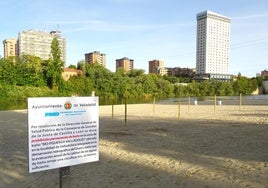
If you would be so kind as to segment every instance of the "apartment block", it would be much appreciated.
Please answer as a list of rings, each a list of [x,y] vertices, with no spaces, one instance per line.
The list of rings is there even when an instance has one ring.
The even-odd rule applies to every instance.
[[[17,57],[18,55],[17,43],[17,39],[13,39],[13,38],[11,39],[6,39],[3,41],[4,57],[4,58],[13,57]]]
[[[164,62],[160,60],[153,60],[149,61],[149,73],[153,73],[157,74],[159,73],[159,69],[164,68]]]
[[[85,54],[85,62],[88,63],[92,64],[97,62],[98,63],[103,66],[106,67],[106,54],[102,54],[98,51],[96,51],[89,53]]]
[[[225,16],[209,11],[205,11],[197,14],[197,29],[196,64],[196,73],[199,75],[206,74],[210,76],[210,78],[221,79],[229,79],[230,77],[229,73],[230,53],[230,41],[231,23],[231,19]]]
[[[260,75],[264,77],[268,77],[268,70],[264,70],[260,72],[262,73]]]
[[[149,62],[149,73],[152,73],[157,74],[163,76],[168,74],[168,69],[164,67],[164,61],[158,60],[152,60],[150,61]]]
[[[58,31],[51,31],[51,32],[32,30],[24,30],[26,31],[19,32],[18,41],[18,50],[19,56],[24,55],[33,55],[45,60],[49,59],[51,51],[51,45],[53,38],[57,38],[59,42],[59,46],[61,50],[61,59],[65,64],[66,60],[66,42],[65,38],[61,37],[60,32]]]
[[[126,57],[120,59],[116,59],[116,71],[119,71],[117,70],[122,69],[126,72],[127,72],[133,69],[134,67],[134,60],[132,59],[130,59]]]

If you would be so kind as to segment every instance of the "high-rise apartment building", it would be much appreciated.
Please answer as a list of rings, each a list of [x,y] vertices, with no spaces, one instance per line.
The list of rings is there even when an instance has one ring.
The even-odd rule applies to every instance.
[[[59,46],[61,50],[61,59],[65,64],[66,60],[66,40],[60,36],[60,32],[58,31],[53,31],[49,32],[32,30],[28,30],[20,32],[19,31],[18,42],[18,48],[19,56],[24,55],[33,55],[45,60],[49,59],[51,51],[51,45],[53,38],[57,38],[59,42]]]
[[[210,78],[227,80],[230,79],[229,71],[230,55],[230,37],[231,19],[225,16],[209,11],[205,11],[197,14],[197,32],[196,67],[196,75],[204,75],[206,74],[210,76]]]
[[[119,71],[117,70],[122,69],[127,72],[133,69],[134,67],[134,60],[132,59],[130,59],[126,57],[125,57],[121,59],[116,59],[116,71]]]
[[[162,75],[167,75],[167,70],[164,66],[164,62],[160,60],[153,60],[149,61],[149,73],[153,73],[158,74],[164,76]]]
[[[149,62],[149,73],[158,73],[159,68],[165,67],[164,66],[164,62],[160,60],[152,60],[150,61]]]
[[[97,62],[101,65],[105,67],[106,67],[106,54],[102,54],[98,51],[96,51],[89,53],[85,54],[85,62],[88,63],[92,64]]]
[[[4,58],[13,57],[14,57],[18,56],[17,43],[17,39],[5,39],[3,42],[4,54]]]

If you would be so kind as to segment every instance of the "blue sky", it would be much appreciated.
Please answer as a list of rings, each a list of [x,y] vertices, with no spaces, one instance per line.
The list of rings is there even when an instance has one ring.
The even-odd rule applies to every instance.
[[[155,59],[163,60],[166,67],[184,67],[195,68],[196,48],[196,14],[205,10],[210,10],[229,17],[232,19],[231,32],[231,49],[230,74],[237,74],[240,72],[246,76],[252,77],[263,70],[268,68],[268,0],[226,0],[222,1],[208,0],[131,0],[77,0],[73,1],[63,0],[9,0],[0,2],[1,11],[0,21],[1,25],[0,36],[1,41],[7,38],[17,38],[20,31],[31,29],[43,30],[50,31],[58,28],[67,41],[67,65],[75,64],[79,61],[84,59],[84,54],[94,51],[99,51],[106,54],[107,58],[107,68],[115,72],[115,59],[126,57],[134,59],[134,68],[139,69],[143,69],[148,73],[148,61]],[[3,56],[3,45],[0,46],[0,56]]]

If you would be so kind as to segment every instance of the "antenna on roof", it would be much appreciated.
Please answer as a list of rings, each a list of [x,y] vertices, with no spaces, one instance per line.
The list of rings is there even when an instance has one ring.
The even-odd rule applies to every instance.
[[[51,35],[56,35],[54,36],[60,37],[60,33],[61,33],[59,30],[59,24],[57,24],[57,29],[50,32]]]

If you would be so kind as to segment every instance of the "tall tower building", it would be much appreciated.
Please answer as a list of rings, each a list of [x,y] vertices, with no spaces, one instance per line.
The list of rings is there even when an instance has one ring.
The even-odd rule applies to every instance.
[[[134,67],[134,60],[132,59],[130,59],[126,57],[125,57],[121,59],[116,59],[116,71],[119,71],[117,70],[122,69],[127,72],[133,69]]]
[[[57,38],[59,42],[59,46],[61,50],[61,59],[65,64],[66,60],[66,40],[60,36],[60,32],[58,31],[54,31],[48,32],[31,30],[27,30],[19,33],[18,40],[18,47],[19,56],[24,55],[33,55],[45,60],[49,59],[51,51],[51,45],[53,38]]]
[[[96,51],[89,53],[85,54],[85,62],[88,63],[92,64],[97,62],[101,65],[105,67],[106,67],[106,54],[102,54],[98,51]]]
[[[226,80],[230,79],[229,71],[230,55],[230,37],[231,19],[225,16],[209,11],[205,11],[197,14],[197,32],[196,67],[196,74],[200,75],[209,74],[210,78]]]
[[[18,56],[17,43],[17,39],[5,39],[3,42],[4,54],[4,58],[12,57],[16,57]]]

